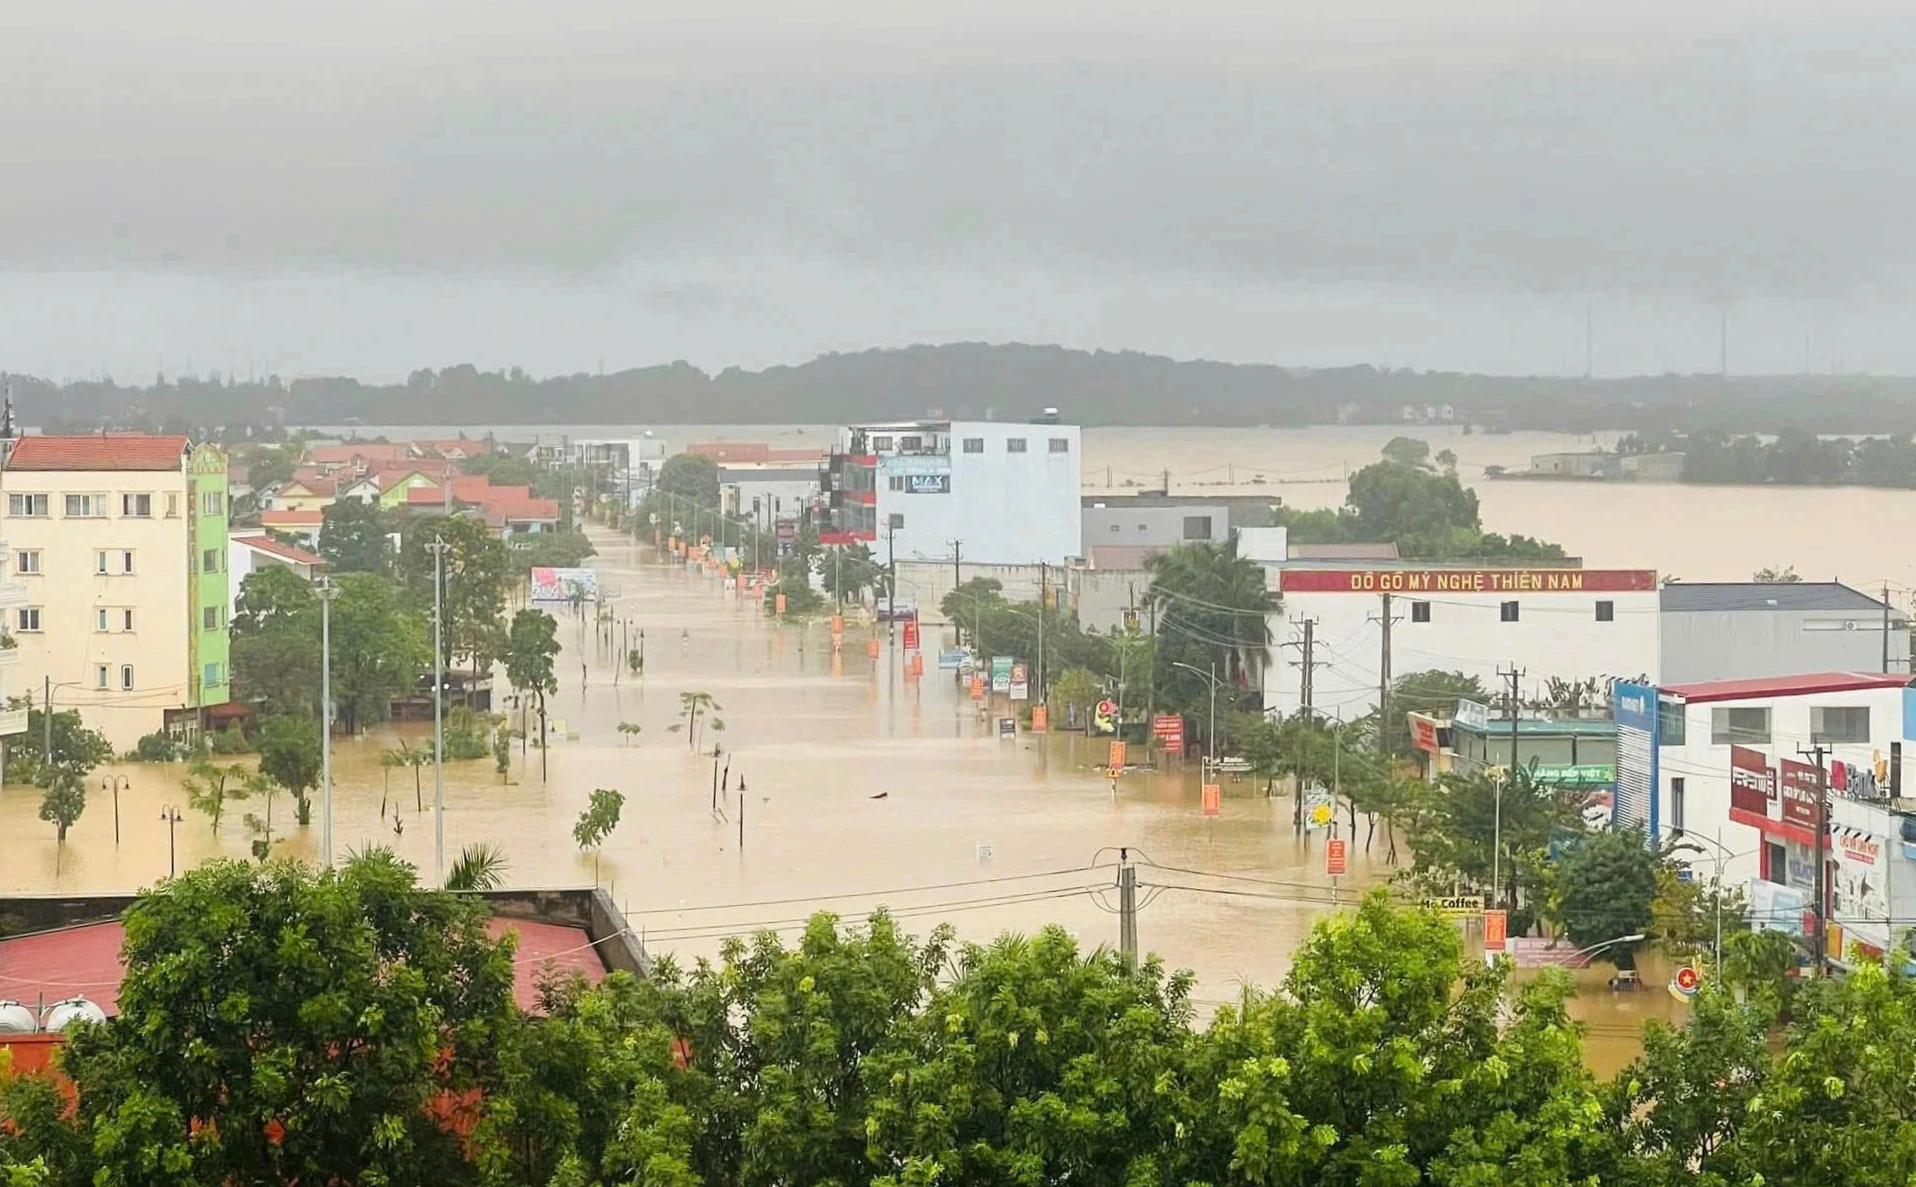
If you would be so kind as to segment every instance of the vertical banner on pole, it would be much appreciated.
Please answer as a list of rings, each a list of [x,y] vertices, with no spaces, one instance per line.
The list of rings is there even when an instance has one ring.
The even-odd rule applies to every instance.
[[[1217,784],[1207,783],[1202,786],[1201,806],[1203,815],[1209,817],[1215,817],[1219,815],[1221,810],[1221,787]]]

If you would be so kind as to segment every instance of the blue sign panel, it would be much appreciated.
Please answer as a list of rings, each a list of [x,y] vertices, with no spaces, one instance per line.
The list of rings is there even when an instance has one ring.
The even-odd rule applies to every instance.
[[[945,494],[951,491],[950,473],[903,474],[904,493],[920,494],[924,493]]]
[[[1657,844],[1660,820],[1657,728],[1658,724],[1657,692],[1653,686],[1617,681],[1613,686],[1613,718],[1617,726],[1616,788],[1612,821],[1616,827],[1641,827],[1652,847]]]

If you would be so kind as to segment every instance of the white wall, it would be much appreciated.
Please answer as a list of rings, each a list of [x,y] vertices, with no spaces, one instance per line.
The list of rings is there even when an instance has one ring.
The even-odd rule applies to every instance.
[[[987,422],[952,422],[949,455],[880,455],[877,476],[877,554],[883,558],[890,515],[903,514],[904,524],[894,533],[898,560],[950,559],[954,540],[960,541],[963,561],[985,564],[1056,564],[1083,554],[1080,479],[1082,440],[1078,426]],[[916,493],[891,489],[890,478],[948,473],[950,493]],[[983,449],[976,453],[964,452],[966,439],[982,439]],[[1026,452],[1011,453],[1006,444],[1014,438],[1026,442]],[[1064,452],[1051,452],[1052,440],[1064,441]]]
[[[1393,593],[1392,600],[1392,676],[1433,669],[1476,675],[1493,693],[1502,686],[1497,670],[1513,665],[1525,670],[1522,687],[1528,695],[1552,678],[1648,677],[1654,682],[1658,660],[1658,594],[1651,590]],[[1349,719],[1369,712],[1375,707],[1380,671],[1382,598],[1377,592],[1285,590],[1280,611],[1269,618],[1274,659],[1264,670],[1264,707],[1289,714],[1301,706],[1301,648],[1281,646],[1302,641],[1302,621],[1314,618],[1315,709]],[[1413,602],[1430,603],[1430,621],[1413,622]],[[1518,602],[1518,621],[1501,621],[1501,603]],[[1613,603],[1613,621],[1597,621],[1597,602]]]

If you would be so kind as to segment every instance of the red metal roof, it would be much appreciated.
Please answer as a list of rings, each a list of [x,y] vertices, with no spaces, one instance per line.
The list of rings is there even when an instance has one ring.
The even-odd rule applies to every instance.
[[[0,940],[0,999],[15,999],[33,1008],[82,995],[111,1015],[117,1014],[117,993],[125,972],[119,956],[125,935],[121,923],[115,921],[84,925]],[[514,999],[523,1010],[536,1011],[538,1004],[538,981],[548,960],[560,973],[576,971],[595,984],[605,979],[606,969],[584,929],[492,917],[487,930],[495,939],[508,931],[517,932],[517,949],[514,959]]]
[[[27,436],[19,439],[6,466],[11,470],[42,471],[179,471],[190,442],[184,435],[107,434],[78,436]]]
[[[1704,682],[1661,686],[1659,691],[1681,697],[1689,704],[1708,702],[1903,687],[1911,683],[1909,675],[1831,672],[1786,676]]]
[[[323,513],[318,510],[267,510],[260,513],[261,524],[268,526],[295,527],[317,527],[323,523]]]
[[[231,538],[231,543],[248,547],[297,564],[318,565],[325,563],[323,558],[310,552],[284,544],[266,535],[236,535]]]

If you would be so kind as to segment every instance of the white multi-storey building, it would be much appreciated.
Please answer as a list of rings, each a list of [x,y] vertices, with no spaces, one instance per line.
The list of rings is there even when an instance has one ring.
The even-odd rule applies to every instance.
[[[1082,430],[1049,414],[1030,423],[926,421],[858,426],[842,430],[826,468],[827,521],[819,531],[822,544],[872,542],[879,562],[942,558],[981,564],[1060,564],[1083,553],[1080,489]]]

